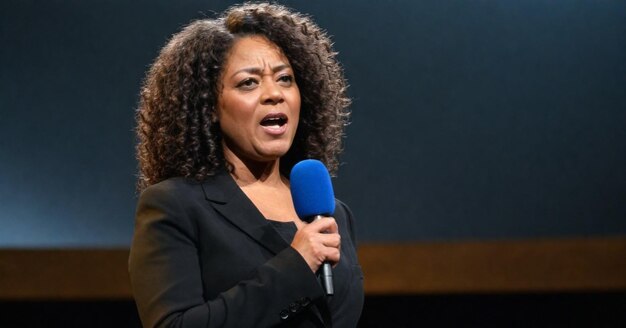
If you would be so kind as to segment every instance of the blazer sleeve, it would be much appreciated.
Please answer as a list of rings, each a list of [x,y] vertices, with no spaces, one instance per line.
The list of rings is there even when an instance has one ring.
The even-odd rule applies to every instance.
[[[183,204],[174,193],[157,188],[148,188],[141,194],[137,208],[135,230],[129,258],[129,270],[133,292],[144,327],[264,327],[278,324],[299,312],[323,296],[323,291],[304,259],[293,248],[288,247],[258,267],[250,278],[230,287],[213,299],[205,300],[203,296],[203,284],[201,276],[197,243],[200,237],[195,224]],[[298,304],[289,308],[294,301]]]

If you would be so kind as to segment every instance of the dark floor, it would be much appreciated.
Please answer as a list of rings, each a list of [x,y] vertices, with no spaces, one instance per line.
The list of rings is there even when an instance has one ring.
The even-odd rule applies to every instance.
[[[359,327],[626,327],[626,292],[614,293],[493,294],[487,295],[430,295],[408,296],[367,296]],[[0,301],[0,327],[141,327],[134,304],[130,301],[47,301],[29,302]]]
[[[626,292],[621,293],[578,293],[473,295],[400,296],[368,297],[361,320],[360,327],[626,327]]]

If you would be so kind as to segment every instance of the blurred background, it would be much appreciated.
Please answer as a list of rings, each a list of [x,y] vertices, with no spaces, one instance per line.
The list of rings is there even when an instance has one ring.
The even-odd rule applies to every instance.
[[[332,36],[350,86],[352,124],[348,127],[341,169],[334,180],[336,196],[349,204],[355,214],[367,295],[361,327],[466,326],[625,326],[626,318],[626,2],[616,1],[322,1],[278,1],[310,16]],[[169,37],[192,19],[211,18],[235,2],[229,1],[61,1],[31,1],[3,0],[0,7],[0,326],[140,326],[126,277],[126,258],[133,231],[136,174],[134,116],[143,75]]]

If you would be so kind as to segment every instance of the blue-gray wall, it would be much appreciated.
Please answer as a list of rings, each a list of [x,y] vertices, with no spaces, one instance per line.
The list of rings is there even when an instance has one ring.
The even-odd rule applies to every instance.
[[[336,194],[354,208],[360,241],[496,239],[626,234],[626,3],[622,1],[288,1],[282,2],[310,15],[333,36],[351,86],[353,122],[349,128],[342,168],[335,182]],[[145,71],[169,36],[190,20],[207,16],[228,6],[226,1],[38,1],[4,0],[0,5],[0,247],[126,247],[130,242],[136,198],[134,190],[135,175],[133,117],[138,91]]]

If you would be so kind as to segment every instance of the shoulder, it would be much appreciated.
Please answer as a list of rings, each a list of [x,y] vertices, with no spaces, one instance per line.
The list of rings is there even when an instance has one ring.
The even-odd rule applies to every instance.
[[[175,177],[165,180],[150,186],[141,192],[138,201],[135,216],[136,229],[143,227],[150,228],[175,226],[181,228],[185,231],[195,231],[195,226],[194,221],[196,209],[204,202],[204,196],[200,183],[195,182],[182,178]]]
[[[215,176],[211,176],[201,182],[181,177],[175,177],[167,179],[155,184],[151,185],[142,191],[137,202],[136,217],[137,221],[156,218],[160,218],[166,221],[174,220],[180,223],[188,221],[193,224],[194,221],[212,214],[214,210],[211,204],[214,201],[221,201],[228,198],[222,195],[230,188],[228,178],[233,179],[228,175],[220,174]],[[155,215],[159,213],[163,215]]]
[[[356,236],[354,218],[353,214],[349,206],[337,198],[336,201],[335,213],[334,216],[340,226],[344,228],[343,230],[347,232],[350,238],[356,246]]]
[[[149,198],[161,196],[166,195],[174,195],[178,194],[182,192],[192,192],[194,189],[198,189],[200,184],[181,177],[173,177],[175,178],[170,178],[149,186],[140,193],[140,198]]]
[[[352,212],[348,206],[348,205],[338,199],[335,199],[336,204],[335,211],[335,215],[339,215],[346,219],[347,220],[352,220]]]
[[[181,177],[176,177],[174,178],[170,178],[150,186],[143,190],[139,196],[138,204],[138,208],[144,205],[159,205],[159,204],[172,206],[176,205],[185,207],[186,204],[192,203],[196,200],[204,199],[201,184]]]
[[[353,214],[350,208],[345,203],[340,200],[336,199],[335,202],[336,202],[335,211],[334,215],[336,219],[343,221],[351,228],[353,224]]]

